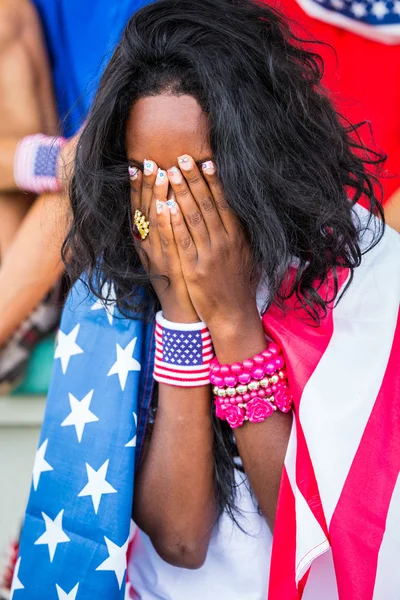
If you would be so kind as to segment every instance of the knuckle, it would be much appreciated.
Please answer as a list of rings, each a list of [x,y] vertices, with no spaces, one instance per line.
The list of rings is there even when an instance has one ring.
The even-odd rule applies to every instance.
[[[190,171],[187,177],[188,182],[193,185],[196,185],[202,181],[201,177],[200,176],[197,172],[191,171]]]
[[[148,180],[145,178],[143,178],[142,187],[146,190],[152,190],[153,188],[153,183]]]
[[[140,191],[140,180],[139,182],[137,178],[136,180],[130,182],[131,192],[135,193],[133,194],[138,194]]]
[[[178,188],[176,192],[176,193],[180,198],[184,199],[190,196],[191,195],[190,190],[185,186],[181,186],[183,187]]]
[[[204,197],[200,202],[200,206],[203,211],[207,213],[212,211],[214,209],[214,205],[213,201],[211,197]]]
[[[187,250],[191,248],[192,242],[191,238],[187,236],[186,236],[182,238],[180,243],[182,248],[185,250]]]
[[[217,202],[217,204],[218,210],[223,211],[227,211],[229,210],[229,206],[226,200],[224,199],[222,199]]]
[[[182,215],[178,214],[180,215],[175,215],[173,219],[173,226],[175,229],[179,229],[181,227],[185,225],[184,219],[183,219]]]
[[[201,212],[197,211],[188,216],[188,220],[191,226],[196,227],[197,227],[202,224],[203,220],[203,218]]]
[[[213,188],[217,194],[221,196],[224,194],[224,190],[221,181],[216,177],[218,176],[214,175],[212,177],[212,181],[211,183]]]
[[[229,241],[222,237],[215,241],[215,253],[218,255],[222,255],[226,253],[229,249]]]
[[[151,228],[155,228],[159,226],[158,223],[157,219],[156,219],[153,217],[149,217],[148,219],[149,223],[149,227]]]
[[[167,248],[169,247],[171,242],[170,241],[166,236],[162,235],[160,235],[160,240],[162,247],[166,249]]]

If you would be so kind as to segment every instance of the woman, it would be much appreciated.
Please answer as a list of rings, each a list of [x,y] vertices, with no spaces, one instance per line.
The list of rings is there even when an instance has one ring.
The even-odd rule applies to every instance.
[[[399,470],[396,352],[398,358],[399,237],[357,204],[361,198],[376,215],[382,212],[357,141],[340,121],[320,86],[322,66],[316,54],[304,49],[275,10],[249,2],[160,0],[133,15],[105,72],[90,115],[79,141],[71,190],[73,225],[64,247],[73,275],[85,274],[72,293],[62,322],[45,421],[34,469],[33,482],[13,588],[16,597],[38,598],[50,593],[61,598],[122,598],[135,461],[128,448],[143,449],[137,462],[133,506],[135,530],[128,567],[132,598],[299,598],[372,598],[371,578],[384,585],[376,560],[373,575],[365,577],[363,565],[373,563],[385,541],[385,525]],[[360,473],[372,465],[370,490],[355,482],[352,460]],[[370,512],[357,521],[358,509],[366,499]],[[388,445],[385,464],[379,464],[382,444]],[[376,298],[390,285],[378,312]],[[399,539],[398,527],[392,526],[388,539]],[[382,397],[393,401],[382,412]],[[380,428],[372,428],[378,410]],[[153,357],[155,387],[150,381]]]

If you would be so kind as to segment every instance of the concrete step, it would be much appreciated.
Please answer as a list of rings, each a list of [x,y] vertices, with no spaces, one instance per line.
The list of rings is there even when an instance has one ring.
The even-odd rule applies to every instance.
[[[3,567],[4,554],[10,541],[18,534],[21,524],[31,484],[32,467],[38,442],[45,404],[45,396],[9,396],[0,398],[0,541],[0,569]]]

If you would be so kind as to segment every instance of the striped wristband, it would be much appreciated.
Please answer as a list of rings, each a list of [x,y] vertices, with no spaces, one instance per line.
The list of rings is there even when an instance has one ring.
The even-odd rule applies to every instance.
[[[32,192],[38,194],[45,192],[56,192],[61,191],[62,187],[61,183],[57,178],[57,165],[59,152],[66,142],[65,138],[61,137],[46,136],[41,134],[37,134],[23,137],[18,144],[15,155],[14,164],[14,178],[17,185],[21,190]]]
[[[165,319],[161,311],[156,314],[156,328],[155,332],[156,342],[154,377],[156,381],[170,385],[182,387],[194,387],[206,385],[210,385],[210,364],[214,354],[209,330],[203,322],[191,323],[174,323]]]

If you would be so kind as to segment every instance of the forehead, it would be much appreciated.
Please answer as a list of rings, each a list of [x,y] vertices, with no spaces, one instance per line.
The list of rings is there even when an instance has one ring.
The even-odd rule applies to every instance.
[[[128,159],[135,160],[141,162],[145,159],[154,160],[162,169],[167,169],[176,164],[178,156],[186,153],[191,155],[196,161],[209,158],[210,152],[208,138],[208,120],[206,115],[193,97],[185,95],[179,96],[168,94],[159,94],[161,95],[141,98],[132,106],[126,129],[126,147]]]

